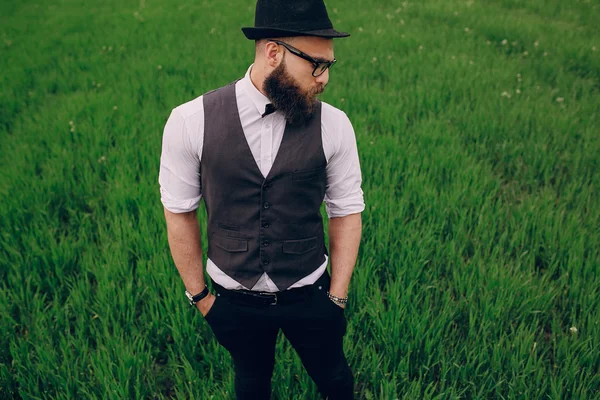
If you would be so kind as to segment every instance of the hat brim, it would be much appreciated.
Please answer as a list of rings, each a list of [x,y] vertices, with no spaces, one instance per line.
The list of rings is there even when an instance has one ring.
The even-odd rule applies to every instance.
[[[245,27],[241,28],[247,39],[254,40],[269,38],[271,38],[301,36],[314,36],[326,38],[341,38],[350,36],[350,34],[345,32],[339,32],[333,29],[327,29],[306,31],[288,30],[272,28],[252,27]]]

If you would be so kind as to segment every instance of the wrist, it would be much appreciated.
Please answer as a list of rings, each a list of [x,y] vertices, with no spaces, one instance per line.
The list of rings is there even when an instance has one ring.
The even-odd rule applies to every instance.
[[[348,299],[347,295],[346,297],[340,297],[333,294],[328,291],[327,294],[330,300],[331,300],[335,303],[341,306],[347,304]]]
[[[189,301],[190,305],[194,306],[195,305],[196,305],[202,300],[208,296],[209,294],[208,286],[205,285],[204,289],[200,292],[196,294],[193,294],[186,290],[185,293],[186,296]]]

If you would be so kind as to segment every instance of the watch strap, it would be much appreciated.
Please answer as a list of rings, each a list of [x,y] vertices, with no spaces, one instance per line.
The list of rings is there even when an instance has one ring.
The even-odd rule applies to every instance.
[[[205,285],[205,288],[199,293],[195,295],[191,295],[186,289],[186,295],[190,301],[190,305],[194,305],[204,298],[209,294],[209,291],[208,286]]]

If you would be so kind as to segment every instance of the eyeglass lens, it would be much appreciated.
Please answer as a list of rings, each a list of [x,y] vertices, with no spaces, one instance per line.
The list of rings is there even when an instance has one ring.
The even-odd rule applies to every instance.
[[[334,62],[332,62],[318,63],[313,72],[313,76],[317,77],[323,74],[327,69],[332,67],[335,63],[335,59]]]

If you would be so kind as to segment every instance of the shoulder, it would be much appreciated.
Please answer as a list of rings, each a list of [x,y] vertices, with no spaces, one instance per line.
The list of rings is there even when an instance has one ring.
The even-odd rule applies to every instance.
[[[322,101],[322,124],[324,124],[328,127],[338,124],[344,120],[349,120],[345,112],[334,106],[328,103]]]
[[[191,120],[204,119],[204,100],[207,95],[209,96],[213,93],[223,90],[232,84],[215,89],[211,90],[195,98],[177,106],[173,109],[185,120]]]
[[[203,112],[204,108],[203,103],[203,94],[191,100],[177,106],[172,110],[179,114],[183,120],[188,120],[197,116],[201,113],[203,118]]]
[[[204,131],[204,97],[208,94],[214,92],[214,90],[212,90],[177,106],[173,109],[172,114],[174,114],[181,119],[189,133],[192,136],[202,135]]]
[[[351,123],[345,112],[326,102],[322,102],[321,119],[321,124],[323,144],[327,160],[329,158],[339,151],[344,141],[350,136],[354,137],[354,131]]]
[[[165,136],[169,137],[171,142],[175,141],[188,148],[194,153],[199,152],[201,144],[203,140],[204,126],[204,118],[203,95],[197,97],[173,108],[170,115],[165,128]]]

